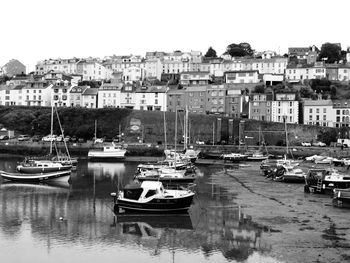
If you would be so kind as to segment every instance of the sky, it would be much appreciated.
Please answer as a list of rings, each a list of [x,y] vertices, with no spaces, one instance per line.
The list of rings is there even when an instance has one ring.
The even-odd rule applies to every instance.
[[[230,43],[248,42],[256,51],[273,50],[281,54],[287,53],[288,47],[302,47],[314,45],[320,47],[324,42],[341,43],[343,50],[350,46],[349,19],[350,1],[346,0],[220,0],[213,1],[205,0],[57,0],[13,0],[1,2],[0,20],[2,36],[0,42],[0,67],[12,59],[18,59],[32,71],[38,61],[51,58],[92,57],[103,57],[111,55],[144,55],[148,51],[161,51],[170,52],[175,50],[188,51],[192,50],[206,52],[211,45],[220,56]]]

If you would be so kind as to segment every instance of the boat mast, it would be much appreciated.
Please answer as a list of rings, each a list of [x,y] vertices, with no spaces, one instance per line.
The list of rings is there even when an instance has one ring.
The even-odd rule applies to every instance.
[[[284,119],[285,123],[285,132],[286,146],[286,154],[287,156],[289,151],[288,147],[289,147],[288,143],[288,139],[287,124],[287,117],[286,115]]]
[[[188,145],[188,111],[187,104],[185,110],[184,126],[184,149],[185,151],[188,147],[187,143]]]
[[[175,147],[174,153],[175,151],[174,156],[174,164],[176,168],[176,159],[177,151],[176,153],[177,139],[177,105],[175,108],[175,138],[174,149]]]
[[[94,132],[95,142],[97,138],[97,121],[95,118],[95,134]]]
[[[54,111],[53,113],[54,105],[52,102],[51,113],[51,118],[50,133],[50,155],[52,154],[53,142],[53,117]]]
[[[62,135],[65,148],[68,158],[68,159],[71,163],[71,159],[67,144],[65,139],[64,132],[64,131],[61,124],[57,109],[57,107],[55,107],[55,109],[57,117],[58,122],[61,132]],[[56,149],[57,154],[58,156],[58,152]]]
[[[163,112],[163,121],[164,129],[164,133],[165,147],[164,145],[166,151],[167,149],[167,137],[166,124],[165,109]]]

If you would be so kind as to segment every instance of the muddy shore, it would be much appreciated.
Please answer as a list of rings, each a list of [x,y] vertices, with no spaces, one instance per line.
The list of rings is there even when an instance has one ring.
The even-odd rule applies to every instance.
[[[241,206],[246,214],[252,216],[253,220],[259,224],[267,226],[269,230],[264,235],[264,240],[272,245],[273,257],[283,262],[350,262],[350,209],[344,209],[333,207],[331,197],[318,194],[305,194],[303,188],[304,184],[294,184],[272,181],[259,174],[259,163],[251,163],[251,165],[237,169],[229,169],[222,167],[223,171],[219,175],[212,178],[214,183],[221,185],[226,188],[229,192],[233,192],[237,195],[236,200],[237,204]],[[305,165],[301,164],[300,168],[307,170],[309,164]],[[343,172],[348,172],[345,167]]]

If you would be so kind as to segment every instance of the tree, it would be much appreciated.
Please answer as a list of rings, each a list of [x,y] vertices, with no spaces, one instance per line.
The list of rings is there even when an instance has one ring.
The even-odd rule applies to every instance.
[[[236,57],[251,56],[254,54],[254,50],[251,47],[249,43],[243,42],[244,43],[236,44],[234,43],[227,46],[227,48],[225,54],[228,54],[232,56],[232,57]]]
[[[325,60],[328,62],[326,63],[333,63],[342,59],[341,49],[340,45],[336,44],[329,43],[327,42],[322,45],[320,53],[318,57],[318,61]]]
[[[215,50],[211,47],[210,46],[207,52],[206,51],[205,57],[212,58],[216,58],[217,56],[217,54]]]
[[[265,89],[264,85],[257,85],[256,87],[255,85],[254,92],[257,93],[264,93]]]

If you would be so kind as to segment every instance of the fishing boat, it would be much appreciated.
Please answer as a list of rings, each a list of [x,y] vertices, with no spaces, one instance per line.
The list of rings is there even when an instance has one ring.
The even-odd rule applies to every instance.
[[[58,180],[59,181],[68,181],[71,173],[70,169],[66,170],[52,172],[38,173],[11,173],[3,171],[0,171],[0,176],[5,180],[13,181],[18,182],[39,182],[54,181]]]
[[[112,141],[112,145],[107,146],[103,146],[103,148],[101,149],[90,149],[88,153],[88,158],[91,160],[95,160],[100,159],[104,160],[111,159],[121,159],[125,158],[125,155],[127,150],[121,145],[114,144]]]
[[[339,189],[335,188],[333,194],[333,205],[337,207],[343,207],[350,208],[350,188],[346,189]]]
[[[118,211],[122,209],[126,212],[134,212],[157,213],[182,213],[187,212],[191,205],[195,193],[191,190],[188,189],[184,190],[174,190],[164,189],[162,182],[156,181],[145,181],[141,183],[133,183],[128,185],[121,191],[118,194],[114,193],[110,194],[115,198],[115,207],[114,211]]]
[[[311,192],[329,194],[333,194],[333,191],[335,188],[340,189],[345,189],[350,188],[350,175],[340,173],[336,170],[331,168],[310,168],[305,179],[306,185],[305,183],[304,190],[306,192]]]

